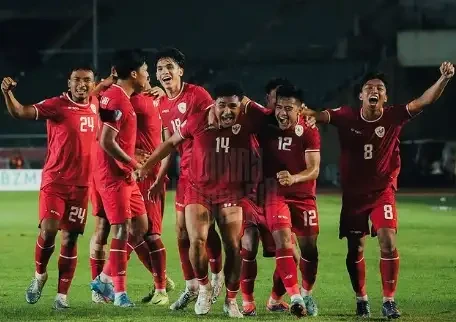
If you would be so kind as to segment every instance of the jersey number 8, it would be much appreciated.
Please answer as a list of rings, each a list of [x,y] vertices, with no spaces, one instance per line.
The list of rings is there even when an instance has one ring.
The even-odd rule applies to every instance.
[[[364,159],[372,159],[373,155],[373,145],[371,144],[365,144],[364,147]]]

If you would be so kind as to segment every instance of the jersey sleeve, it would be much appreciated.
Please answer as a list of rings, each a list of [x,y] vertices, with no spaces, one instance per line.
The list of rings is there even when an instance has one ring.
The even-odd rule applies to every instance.
[[[131,100],[130,100],[133,106],[134,110],[136,114],[146,114],[148,106],[146,97],[145,97],[142,95],[136,95],[131,97]]]
[[[200,110],[201,111],[205,110],[213,104],[213,100],[209,93],[203,88],[201,87],[197,87],[194,94],[193,103],[193,109],[197,114]]]
[[[307,127],[305,132],[304,133],[302,141],[306,153],[309,152],[319,152],[320,150],[320,136],[318,128],[316,127],[313,128]]]
[[[104,124],[116,131],[119,132],[122,125],[125,120],[126,116],[121,103],[117,98],[110,98],[105,96],[101,98],[100,105],[100,117]]]
[[[334,109],[327,109],[323,111],[323,113],[327,113],[329,118],[328,123],[333,125],[337,127],[341,126],[344,122],[349,114],[351,108],[346,106],[342,106]]]
[[[253,101],[249,101],[246,106],[245,112],[248,118],[252,122],[252,126],[255,131],[253,132],[261,132],[262,129],[275,118],[272,109],[268,109],[257,103]]]
[[[62,115],[63,111],[61,107],[60,100],[58,97],[53,97],[55,98],[46,99],[40,102],[33,105],[31,105],[35,108],[36,114],[36,120],[43,119],[47,119],[58,120]]]
[[[407,104],[392,106],[391,111],[393,115],[394,120],[396,120],[401,125],[406,123],[421,113],[419,113],[412,115],[409,111]]]

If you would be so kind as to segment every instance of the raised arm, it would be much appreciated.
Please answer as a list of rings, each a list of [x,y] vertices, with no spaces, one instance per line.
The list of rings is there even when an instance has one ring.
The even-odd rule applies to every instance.
[[[2,82],[1,88],[5,101],[9,113],[13,118],[20,119],[37,119],[37,109],[32,105],[25,106],[20,103],[15,97],[12,91],[18,84],[10,77],[5,77]]]
[[[146,176],[146,175],[155,164],[169,156],[175,149],[179,144],[185,140],[182,136],[178,130],[173,135],[160,144],[153,152],[146,162],[140,167],[137,173],[137,177],[140,179]],[[162,167],[159,169],[162,170]]]
[[[301,114],[304,116],[311,118],[314,118],[317,123],[324,123],[326,124],[330,122],[330,116],[328,112],[327,111],[323,111],[319,112],[308,108],[305,106],[302,110]],[[313,125],[313,120],[312,123],[311,125]]]
[[[453,65],[449,62],[445,62],[441,64],[440,69],[441,75],[439,79],[418,98],[408,103],[407,107],[409,112],[412,116],[417,114],[421,112],[426,106],[431,104],[435,102],[440,97],[449,81],[454,75],[455,70]]]

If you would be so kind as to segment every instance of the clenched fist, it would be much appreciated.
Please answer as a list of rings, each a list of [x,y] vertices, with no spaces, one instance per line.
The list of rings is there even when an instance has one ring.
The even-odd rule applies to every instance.
[[[455,71],[454,66],[452,63],[448,62],[443,62],[440,67],[440,71],[443,77],[444,77],[447,79],[451,79],[454,75]]]
[[[16,81],[15,81],[10,77],[5,77],[2,82],[1,87],[2,91],[5,93],[10,91],[14,89],[17,85]]]

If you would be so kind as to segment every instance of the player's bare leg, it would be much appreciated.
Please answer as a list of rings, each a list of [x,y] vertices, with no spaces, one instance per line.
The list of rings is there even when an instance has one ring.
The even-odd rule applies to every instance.
[[[203,315],[209,312],[211,305],[212,288],[208,278],[208,258],[206,250],[206,245],[208,233],[212,221],[212,217],[208,209],[201,205],[197,204],[188,204],[185,209],[185,217],[186,225],[190,242],[190,249],[189,253],[192,266],[199,283],[199,292],[197,301],[195,305],[195,313],[198,315]]]
[[[236,318],[242,318],[243,316],[239,309],[236,298],[240,286],[240,282],[242,259],[240,254],[241,248],[242,216],[242,208],[237,206],[235,207],[226,207],[221,209],[216,218],[221,234],[224,246],[225,254],[226,255],[224,268],[226,291],[226,296],[224,306],[224,311],[229,317]]]
[[[190,241],[187,233],[184,211],[176,210],[176,222],[175,227],[176,233],[178,240],[178,247],[181,265],[181,266],[186,284],[186,286],[184,290],[179,297],[170,307],[171,310],[179,310],[183,309],[191,302],[196,300],[198,296],[199,284],[195,276],[194,271],[189,257]]]
[[[60,254],[58,262],[59,277],[58,284],[58,288],[57,295],[54,302],[54,309],[66,309],[70,307],[68,303],[67,296],[75,271],[77,264],[77,241],[79,234],[74,232],[62,231],[61,234],[61,245]]]
[[[397,307],[394,297],[396,289],[399,270],[399,255],[396,246],[396,233],[395,229],[385,228],[380,228],[377,232],[381,255],[380,258],[380,271],[382,280],[383,296],[383,301],[382,312],[385,317],[394,319],[399,318],[401,314]]]
[[[35,263],[36,269],[34,278],[26,291],[26,301],[30,304],[35,304],[40,299],[43,288],[48,278],[47,267],[49,260],[55,248],[55,239],[59,226],[59,220],[55,219],[43,219],[40,225],[40,229],[35,248]]]
[[[112,280],[110,276],[102,276],[103,269],[106,259],[106,247],[110,231],[110,226],[108,220],[103,216],[95,216],[95,228],[94,232],[90,241],[90,261],[92,280],[95,280],[98,276],[102,279],[104,283],[108,283],[112,284]],[[104,297],[98,293],[92,290],[92,302],[97,303],[104,303],[110,300]]]
[[[220,237],[215,227],[215,222],[209,229],[208,235],[208,239],[206,244],[206,248],[208,255],[210,265],[211,275],[212,296],[211,303],[216,303],[217,299],[220,294],[224,284],[224,277],[222,269],[222,245]]]
[[[242,314],[245,316],[256,316],[256,304],[254,298],[254,285],[257,274],[257,264],[256,257],[258,252],[259,240],[259,232],[257,227],[248,227],[243,230],[243,235],[241,239],[241,247],[242,245],[241,254],[242,259],[241,270],[241,281],[240,283],[243,301],[242,306],[243,307]]]
[[[356,315],[365,319],[370,317],[370,307],[366,290],[366,266],[364,257],[365,237],[354,236],[347,236],[347,243],[348,251],[346,259],[346,265],[350,278],[353,289],[356,295],[357,304]]]
[[[318,256],[317,239],[318,235],[314,235],[312,236],[303,236],[297,237],[300,250],[301,250],[301,255],[299,263],[299,267],[301,272],[302,277],[302,281],[301,294],[303,298],[306,305],[307,314],[310,316],[318,316],[318,308],[312,296],[312,289],[314,284],[316,280],[318,265]]]
[[[287,291],[291,299],[291,305],[290,310],[292,314],[301,317],[306,315],[306,309],[304,301],[300,293],[298,282],[297,269],[293,254],[294,255],[291,228],[280,228],[272,232],[276,246],[276,266]]]

